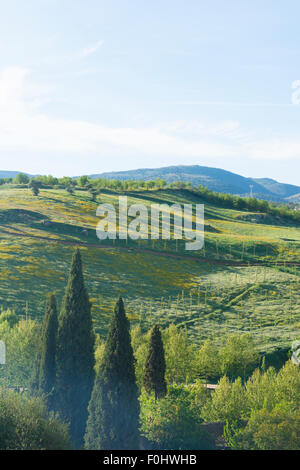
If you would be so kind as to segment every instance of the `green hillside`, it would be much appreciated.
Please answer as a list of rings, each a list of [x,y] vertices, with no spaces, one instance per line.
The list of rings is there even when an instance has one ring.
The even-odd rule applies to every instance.
[[[139,241],[111,240],[100,242],[94,231],[99,219],[96,215],[96,208],[100,202],[117,204],[119,193],[111,191],[102,192],[94,203],[86,190],[76,191],[71,195],[64,190],[42,189],[36,198],[28,189],[3,186],[0,191],[0,306],[14,308],[19,315],[42,317],[46,292],[55,292],[60,302],[66,284],[67,274],[74,246],[81,246],[87,285],[89,291],[95,325],[101,336],[105,335],[113,304],[119,294],[123,295],[132,324],[140,324],[144,329],[159,320],[164,327],[172,323],[187,328],[194,342],[199,344],[208,336],[218,343],[226,333],[251,331],[260,351],[289,346],[292,339],[299,336],[300,320],[299,268],[300,264],[300,227],[293,226],[286,220],[268,215],[221,208],[210,204],[205,204],[205,249],[198,252],[186,252],[183,241]],[[169,190],[128,192],[128,203],[150,204],[154,202],[167,203],[202,203],[201,199],[187,191]]]

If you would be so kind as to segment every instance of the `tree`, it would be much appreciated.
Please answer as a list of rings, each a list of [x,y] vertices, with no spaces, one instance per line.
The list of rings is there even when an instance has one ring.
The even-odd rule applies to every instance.
[[[89,188],[89,192],[91,196],[91,200],[94,202],[96,202],[97,198],[97,196],[99,193],[99,191],[95,188],[92,186]]]
[[[88,176],[84,175],[83,175],[79,177],[77,181],[78,181],[79,186],[84,187],[88,184],[89,179]]]
[[[54,397],[56,372],[56,344],[58,324],[56,303],[56,299],[54,295],[51,295],[47,301],[45,313],[43,321],[41,336],[41,344],[36,363],[36,374],[33,386],[37,394],[44,397],[49,409],[53,409],[55,396]]]
[[[69,422],[71,439],[76,447],[82,446],[88,412],[87,411],[94,380],[94,345],[95,339],[92,327],[92,321],[88,296],[84,283],[81,258],[78,248],[73,256],[68,282],[61,312],[59,318],[56,361],[57,377],[56,389],[58,410],[64,420]]]
[[[167,391],[165,377],[165,372],[166,366],[165,362],[164,349],[160,330],[159,325],[155,325],[152,330],[150,340],[149,348],[145,366],[143,381],[143,385],[145,389],[149,393],[154,392],[155,399],[165,396]]]
[[[252,336],[248,334],[241,335],[235,334],[227,337],[225,344],[219,351],[222,373],[232,379],[240,376],[244,379],[259,365],[259,356],[255,348]]]
[[[18,173],[14,179],[14,182],[17,184],[28,184],[29,182],[29,178],[26,174],[20,173]]]
[[[187,383],[194,380],[196,377],[195,362],[195,348],[189,341],[188,336],[185,329],[179,329],[172,323],[168,328],[163,331],[163,336],[166,364],[166,379],[168,383]]]
[[[240,377],[231,383],[228,378],[229,377],[224,376],[220,380],[216,389],[213,393],[210,401],[205,404],[202,410],[202,416],[206,422],[228,421],[230,423],[246,418],[247,411],[247,401],[245,392]]]
[[[67,186],[66,189],[66,190],[69,194],[73,194],[74,192],[73,186],[69,185],[71,186]]]
[[[138,445],[139,433],[138,434],[139,416],[138,390],[136,383],[134,367],[134,358],[130,339],[129,322],[125,314],[123,301],[121,296],[116,304],[111,322],[102,362],[96,378],[89,409],[89,415],[85,442],[87,449],[136,449]]]
[[[199,376],[205,378],[206,382],[210,380],[214,381],[220,377],[221,370],[220,369],[220,360],[218,354],[218,349],[210,340],[206,340],[197,353],[197,358],[196,363],[197,371]]]
[[[29,189],[30,187],[34,196],[38,196],[39,193],[40,183],[39,181],[35,181],[34,179],[31,179],[29,183]]]

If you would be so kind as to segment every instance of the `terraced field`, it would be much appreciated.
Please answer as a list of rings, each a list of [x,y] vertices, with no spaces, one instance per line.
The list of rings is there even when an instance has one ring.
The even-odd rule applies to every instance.
[[[86,282],[89,291],[95,325],[101,335],[105,335],[113,304],[120,293],[124,297],[128,314],[133,324],[139,323],[145,329],[159,319],[163,326],[173,323],[187,328],[193,341],[199,345],[208,336],[218,343],[227,332],[251,331],[260,351],[289,346],[293,338],[299,337],[300,321],[299,269],[300,263],[300,228],[277,218],[205,205],[205,249],[187,252],[184,248],[185,241],[146,240],[140,241],[110,240],[99,242],[95,230],[99,219],[95,213],[100,201],[117,205],[119,193],[109,192],[101,193],[97,203],[90,201],[90,195],[84,191],[76,191],[72,196],[62,190],[43,189],[36,198],[26,189],[1,187],[0,192],[0,306],[14,308],[19,315],[42,317],[45,294],[54,291],[61,302],[74,246],[81,246]],[[153,202],[168,203],[201,203],[198,197],[187,191],[166,190],[128,193],[128,204],[142,203],[148,206]]]

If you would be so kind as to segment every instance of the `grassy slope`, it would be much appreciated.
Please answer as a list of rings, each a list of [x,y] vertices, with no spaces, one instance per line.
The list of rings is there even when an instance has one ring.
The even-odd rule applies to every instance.
[[[113,303],[120,293],[124,296],[131,321],[146,327],[159,319],[164,326],[172,322],[187,327],[194,341],[198,344],[208,337],[218,341],[226,332],[251,331],[254,335],[260,350],[289,345],[292,338],[299,336],[300,317],[299,292],[299,267],[279,264],[300,261],[300,230],[276,219],[267,218],[263,224],[258,215],[205,205],[206,224],[205,249],[200,252],[185,252],[184,241],[156,241],[130,242],[121,241],[100,243],[95,234],[95,228],[99,219],[95,215],[97,204],[90,201],[88,193],[78,192],[71,196],[61,190],[42,190],[39,197],[33,197],[28,189],[4,188],[0,191],[0,304],[15,308],[19,314],[26,314],[26,300],[29,315],[41,317],[43,313],[45,294],[53,290],[61,301],[74,245],[82,245],[86,281],[93,306],[93,315],[97,329],[105,335]],[[129,203],[176,202],[185,203],[201,201],[186,191],[167,191],[132,193],[128,195]],[[101,202],[117,203],[118,194],[106,193],[100,196]],[[84,228],[89,232],[87,236],[81,233]],[[44,224],[45,220],[51,221],[50,225]],[[263,261],[264,265],[252,266]]]

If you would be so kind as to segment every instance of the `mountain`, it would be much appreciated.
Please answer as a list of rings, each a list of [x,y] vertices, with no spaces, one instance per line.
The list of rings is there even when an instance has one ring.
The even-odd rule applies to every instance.
[[[127,179],[142,180],[151,180],[159,178],[166,180],[167,182],[182,181],[188,181],[193,185],[202,185],[208,187],[210,190],[244,196],[249,196],[252,187],[253,196],[269,200],[290,202],[287,198],[290,198],[300,193],[300,187],[298,186],[281,183],[269,178],[247,178],[232,172],[221,169],[197,165],[189,166],[179,165],[181,166],[172,166],[160,168],[148,169],[141,169],[90,175],[90,178],[97,178],[118,179],[123,180]]]
[[[280,183],[272,179],[266,178],[258,178],[260,179],[255,178],[254,181],[255,181],[273,194],[277,194],[280,198],[281,197],[285,198],[294,196],[295,194],[299,193],[299,187],[294,185]]]

